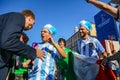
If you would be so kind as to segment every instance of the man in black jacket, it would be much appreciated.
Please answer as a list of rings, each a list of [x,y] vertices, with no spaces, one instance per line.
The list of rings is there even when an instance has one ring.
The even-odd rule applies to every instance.
[[[10,63],[11,57],[12,59],[12,54],[16,54],[20,56],[22,56],[26,58],[28,58],[32,60],[33,60],[37,57],[43,60],[44,56],[44,52],[42,50],[36,49],[36,50],[28,45],[23,44],[20,40],[20,37],[23,31],[23,30],[27,30],[32,29],[32,27],[35,22],[35,17],[34,13],[30,10],[26,10],[22,11],[22,13],[14,12],[12,12],[0,15],[0,80],[5,80],[7,75]]]

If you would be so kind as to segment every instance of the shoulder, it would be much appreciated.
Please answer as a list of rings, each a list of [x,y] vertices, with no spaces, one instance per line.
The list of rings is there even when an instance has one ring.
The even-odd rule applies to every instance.
[[[17,12],[11,12],[3,14],[0,16],[23,16],[21,13]]]
[[[25,18],[21,13],[15,12],[9,12],[11,13],[6,13],[2,15],[1,16],[2,19],[6,21],[9,21],[17,23],[23,23],[24,25]]]
[[[82,41],[82,39],[81,39],[77,41],[77,44],[80,44]]]
[[[23,18],[25,17],[20,13],[16,12],[13,12],[9,13],[10,16],[20,18],[18,19]]]
[[[71,51],[71,49],[69,48],[65,48],[65,51]]]
[[[90,37],[90,41],[91,40],[95,42],[99,42],[99,40],[98,39],[94,37]]]
[[[9,19],[8,18],[14,19],[14,17],[17,21],[19,18],[24,18],[24,17],[21,13],[15,12],[8,12],[10,13],[1,14],[0,17],[5,18]]]

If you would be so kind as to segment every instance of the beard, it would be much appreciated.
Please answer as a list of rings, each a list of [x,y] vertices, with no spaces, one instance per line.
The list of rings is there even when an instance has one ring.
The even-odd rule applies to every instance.
[[[32,29],[32,27],[30,28],[24,28],[25,31]]]
[[[26,31],[32,29],[33,25],[32,27],[32,24],[30,24],[24,27],[25,32]]]
[[[29,30],[24,28],[25,32],[26,31]]]
[[[80,34],[81,38],[83,38],[87,35],[84,33],[82,33]]]

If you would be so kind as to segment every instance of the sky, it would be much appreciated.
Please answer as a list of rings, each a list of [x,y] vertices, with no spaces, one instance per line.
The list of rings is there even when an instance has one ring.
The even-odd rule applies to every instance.
[[[32,10],[35,14],[36,19],[34,24],[33,29],[30,30],[25,32],[29,37],[30,39],[28,43],[30,46],[32,43],[33,42],[41,42],[40,32],[41,32],[42,27],[46,24],[50,24],[56,27],[57,31],[56,35],[53,36],[54,40],[57,42],[59,38],[63,38],[67,40],[69,38],[74,34],[74,26],[79,26],[79,22],[82,20],[87,20],[91,22],[94,22],[94,15],[96,15],[100,10],[91,4],[86,2],[85,0],[0,0],[0,14],[2,14],[10,12],[21,12],[23,10],[27,9]],[[107,3],[111,0],[99,0],[105,2]]]

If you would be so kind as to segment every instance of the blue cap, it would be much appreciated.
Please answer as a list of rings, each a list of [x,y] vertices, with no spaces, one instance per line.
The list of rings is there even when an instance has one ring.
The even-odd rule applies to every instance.
[[[82,26],[86,28],[86,29],[90,31],[91,29],[92,31],[92,24],[88,21],[83,20],[79,22],[81,23],[79,24],[81,28],[81,26]]]
[[[50,24],[46,24],[43,28],[45,28],[49,30],[52,35],[55,35],[57,31],[55,27]]]

